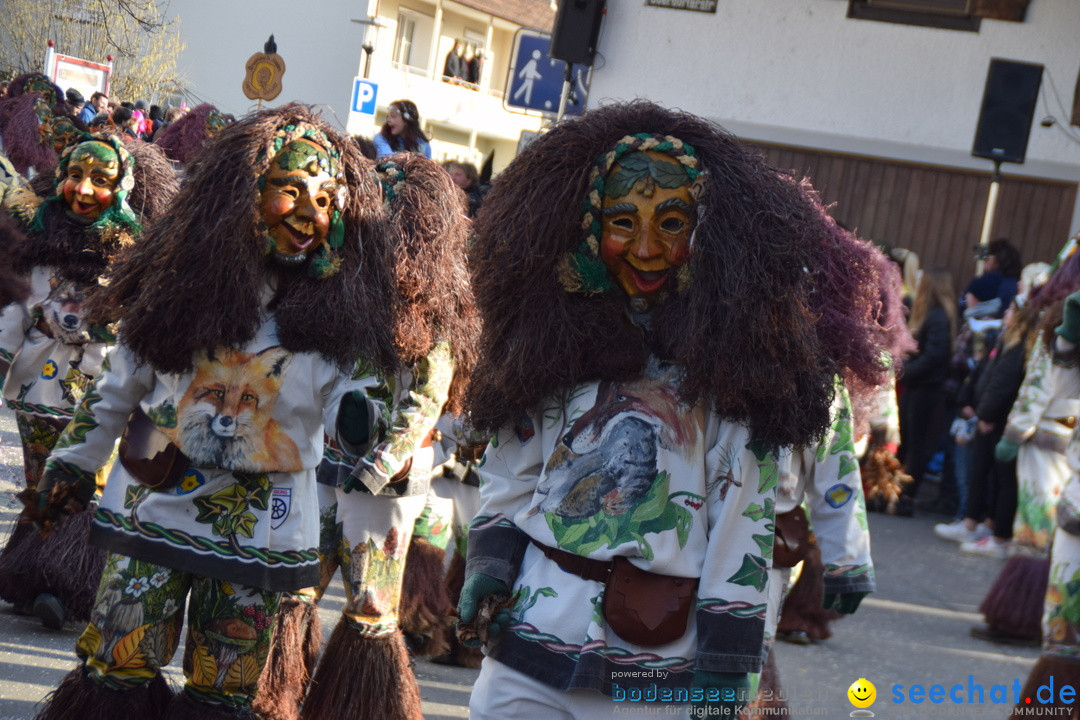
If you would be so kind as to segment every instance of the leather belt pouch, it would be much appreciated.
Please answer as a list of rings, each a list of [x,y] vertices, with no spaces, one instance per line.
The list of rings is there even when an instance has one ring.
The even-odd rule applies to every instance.
[[[603,615],[611,630],[622,639],[642,647],[663,645],[682,637],[685,633],[698,582],[697,578],[684,578],[653,573],[639,568],[622,556],[613,559],[602,602]]]
[[[168,490],[179,484],[190,465],[189,460],[167,436],[161,432],[140,407],[136,406],[129,417],[119,445],[118,453],[120,461],[127,471],[141,484],[153,490]]]
[[[808,519],[803,508],[799,506],[790,511],[775,516],[775,532],[773,554],[773,567],[780,568],[792,568],[805,558],[808,550],[810,534]]]

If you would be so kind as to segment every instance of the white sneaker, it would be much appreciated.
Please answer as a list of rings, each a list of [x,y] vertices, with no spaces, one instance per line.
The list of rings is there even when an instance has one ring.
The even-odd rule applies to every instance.
[[[991,531],[983,524],[977,524],[974,530],[969,530],[962,519],[947,523],[940,523],[934,526],[934,530],[935,534],[942,539],[960,543],[969,542],[975,542],[991,535]]]
[[[960,546],[960,550],[966,553],[1001,559],[1006,559],[1012,542],[1001,540],[991,535],[974,542],[963,542]]]

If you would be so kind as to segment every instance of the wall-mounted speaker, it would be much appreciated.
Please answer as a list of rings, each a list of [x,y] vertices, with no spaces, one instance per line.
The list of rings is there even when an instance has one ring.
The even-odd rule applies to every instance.
[[[591,66],[595,55],[600,26],[605,7],[605,0],[559,0],[558,8],[551,40],[550,57],[570,63]]]
[[[1033,117],[1041,83],[1043,65],[996,58],[991,58],[972,152],[974,156],[1005,162],[1020,163],[1024,162]]]

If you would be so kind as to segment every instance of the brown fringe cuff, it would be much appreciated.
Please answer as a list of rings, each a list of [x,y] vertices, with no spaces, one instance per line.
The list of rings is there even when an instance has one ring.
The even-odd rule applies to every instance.
[[[327,644],[301,712],[302,720],[368,720],[372,718],[383,720],[422,720],[420,694],[400,632],[377,637],[367,637],[351,626],[346,618],[342,617]]]
[[[823,640],[831,637],[832,633],[828,626],[830,621],[840,616],[833,611],[823,609],[823,578],[824,568],[819,547],[814,542],[810,547],[803,564],[802,572],[783,603],[776,632],[805,632],[812,640]]]
[[[19,523],[0,557],[0,596],[19,605],[31,603],[39,594],[48,593],[56,596],[63,603],[68,619],[80,622],[88,622],[105,562],[105,551],[86,543],[93,516],[93,504],[90,509],[74,514],[55,527],[47,538],[42,538],[29,523]]]
[[[43,705],[34,720],[159,720],[172,701],[173,694],[163,675],[157,674],[146,684],[133,689],[121,690],[111,690],[86,676],[84,666],[80,665],[67,674],[56,689],[46,697]]]
[[[449,651],[448,635],[450,630],[453,607],[444,577],[444,565],[445,551],[433,545],[423,538],[413,537],[407,554],[399,612],[399,626],[409,641],[413,654],[418,657],[442,655]]]
[[[1056,690],[1068,684],[1076,688],[1080,683],[1080,660],[1044,654],[1039,659],[1026,680],[1020,695],[1020,701],[1009,717],[1027,717],[1029,709],[1036,704],[1044,714],[1049,715],[1049,708],[1062,709],[1065,711],[1058,717],[1076,718],[1077,714],[1073,703],[1062,704]],[[1055,691],[1048,699],[1044,691],[1042,698],[1038,697],[1038,692],[1041,686],[1050,684],[1052,680]],[[1031,705],[1024,702],[1025,698],[1031,698]],[[1048,701],[1043,703],[1043,698]]]
[[[1041,623],[1050,568],[1050,560],[1016,556],[1008,559],[980,605],[980,609],[990,627],[1001,634],[1022,639],[1037,639],[1041,637]]]
[[[275,629],[267,661],[260,676],[257,695],[252,703],[252,709],[265,720],[298,720],[300,706],[314,670],[322,644],[321,627],[317,605],[292,597],[283,597],[275,622]]]
[[[231,708],[214,703],[197,701],[187,692],[180,692],[173,699],[163,720],[259,720],[259,718],[251,708]],[[123,720],[137,720],[134,718],[123,718]],[[146,720],[157,720],[157,717],[151,718]]]

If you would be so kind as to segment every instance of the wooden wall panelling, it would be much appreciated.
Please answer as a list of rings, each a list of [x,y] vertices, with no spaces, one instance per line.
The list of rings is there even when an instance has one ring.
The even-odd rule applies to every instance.
[[[990,183],[990,173],[797,148],[768,145],[759,148],[772,165],[810,178],[825,204],[835,204],[833,215],[842,223],[857,230],[860,236],[893,247],[905,247],[918,253],[924,267],[940,265],[952,270],[959,291],[974,272],[973,246],[979,241]],[[1077,184],[1008,175],[1007,170],[1000,190],[992,238],[1007,237],[1020,247],[1024,262],[1051,259],[1074,229],[1069,227],[1077,191]]]

